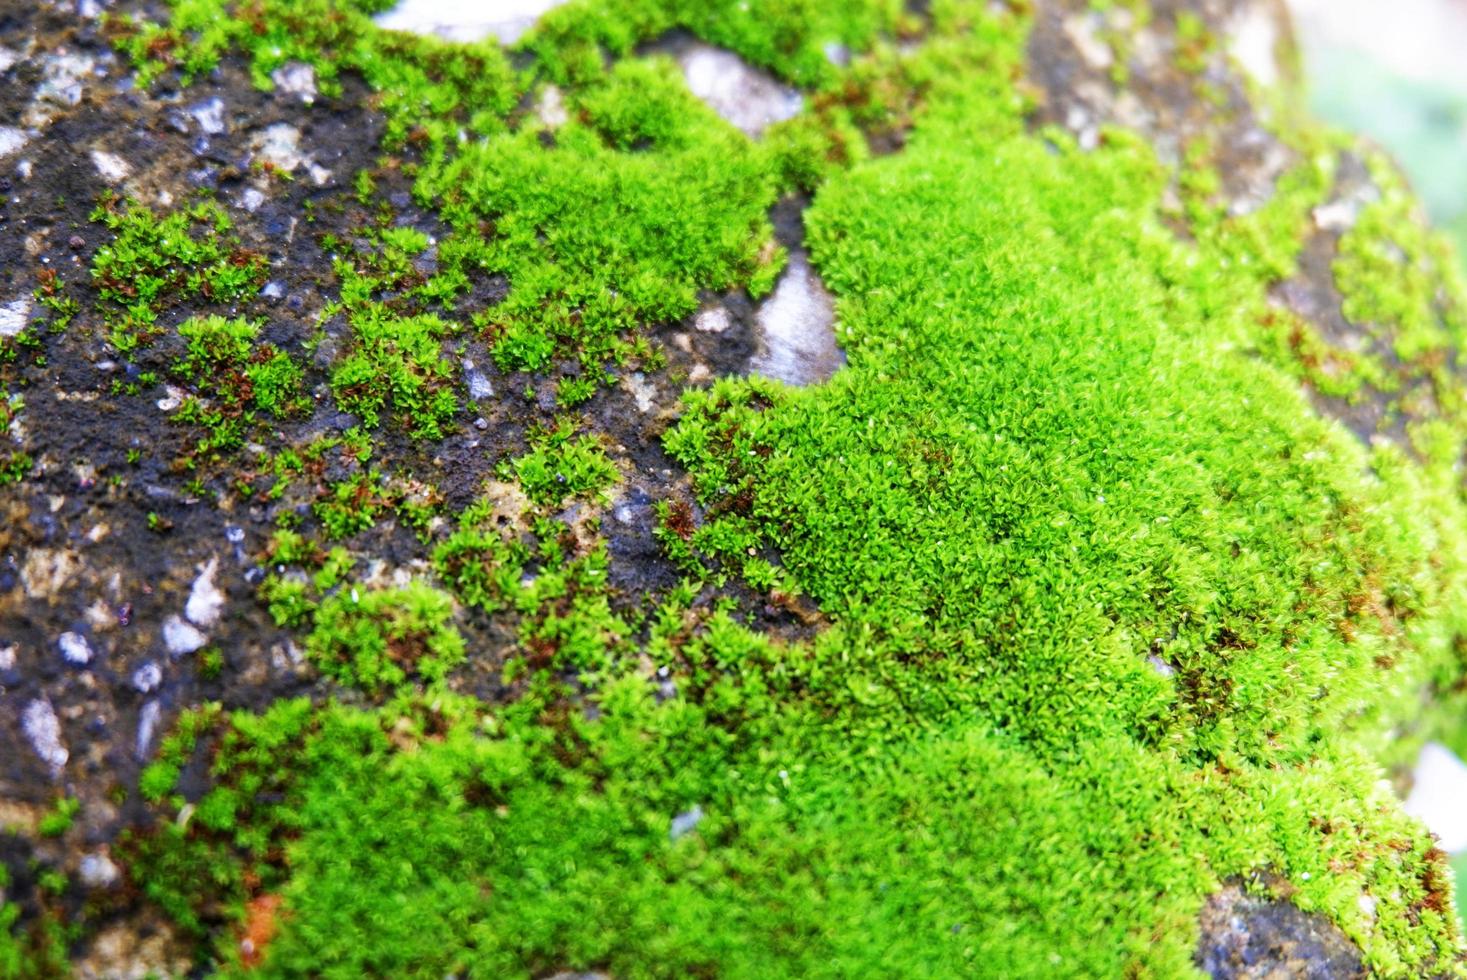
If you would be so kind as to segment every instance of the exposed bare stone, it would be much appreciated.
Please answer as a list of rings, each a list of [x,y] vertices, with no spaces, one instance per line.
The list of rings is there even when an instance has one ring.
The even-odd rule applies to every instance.
[[[513,44],[529,30],[540,16],[562,4],[566,0],[492,0],[488,2],[468,3],[457,0],[403,0],[390,10],[375,18],[379,26],[389,29],[436,36],[455,41],[470,42],[492,37],[504,44]]]
[[[214,136],[226,132],[226,123],[224,115],[224,103],[222,99],[215,97],[197,103],[189,111],[203,133],[207,135]]]
[[[1199,968],[1215,980],[1352,980],[1366,975],[1359,949],[1338,927],[1320,915],[1303,912],[1290,902],[1247,895],[1239,884],[1228,884],[1206,902],[1200,916],[1201,935],[1195,961]]]
[[[759,309],[757,315],[759,350],[749,368],[754,373],[796,385],[808,385],[828,380],[844,363],[844,356],[836,343],[834,331],[835,313],[832,299],[801,249],[791,253],[788,267],[781,277],[772,295]]]
[[[290,62],[272,72],[271,78],[279,93],[296,97],[306,104],[313,104],[318,94],[315,70],[311,65],[300,62]]]
[[[170,654],[177,656],[195,652],[207,644],[207,637],[195,627],[177,616],[171,616],[163,623],[162,634],[165,646]]]
[[[59,720],[50,702],[44,699],[36,699],[27,704],[22,715],[22,728],[37,754],[47,765],[53,778],[59,777],[71,755],[63,742]]]
[[[188,975],[192,965],[185,946],[173,936],[170,929],[162,921],[120,922],[101,931],[92,942],[89,950],[74,965],[77,980],[144,980],[151,977],[160,980]]]
[[[0,159],[20,151],[29,141],[29,135],[25,130],[11,126],[0,126]]]
[[[0,337],[14,337],[21,333],[29,323],[32,307],[32,303],[29,297],[22,296],[0,305]]]
[[[536,116],[543,125],[553,129],[562,126],[569,121],[569,114],[564,104],[562,91],[556,86],[548,84],[541,92],[536,108]]]
[[[218,567],[218,557],[213,557],[205,564],[192,584],[189,596],[186,603],[184,614],[189,621],[200,627],[208,628],[217,624],[227,598],[214,582]]]
[[[122,182],[131,175],[132,169],[130,165],[118,155],[105,151],[93,150],[90,155],[93,163],[99,175],[106,181],[113,184]]]
[[[681,52],[678,59],[690,90],[730,123],[751,137],[757,137],[771,124],[794,117],[802,108],[803,100],[798,90],[781,84],[768,74],[752,67],[731,52],[696,42]]]

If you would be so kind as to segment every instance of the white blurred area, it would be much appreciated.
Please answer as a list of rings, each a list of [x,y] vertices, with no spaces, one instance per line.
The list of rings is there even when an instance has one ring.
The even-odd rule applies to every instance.
[[[1430,85],[1445,85],[1467,92],[1467,0],[1288,0],[1307,55],[1328,55],[1329,48],[1352,49],[1404,78]]]
[[[1459,250],[1467,254],[1467,0],[1286,0],[1294,18],[1313,108],[1321,117],[1340,126],[1366,134],[1385,146],[1405,169],[1436,223],[1456,237]]]
[[[566,0],[403,0],[397,6],[375,18],[378,25],[384,28],[422,34],[433,34],[452,41],[471,42],[492,36],[504,44],[513,44],[531,28],[539,17]]]

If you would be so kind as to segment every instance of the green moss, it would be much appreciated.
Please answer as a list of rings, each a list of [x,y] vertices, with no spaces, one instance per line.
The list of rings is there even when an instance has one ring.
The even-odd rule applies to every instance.
[[[1450,972],[1462,945],[1438,851],[1379,784],[1392,728],[1461,676],[1467,516],[1449,460],[1460,420],[1442,413],[1422,464],[1389,445],[1367,447],[1313,411],[1298,382],[1318,341],[1269,316],[1268,286],[1291,275],[1310,217],[1333,183],[1334,143],[1306,129],[1271,201],[1249,216],[1230,213],[1207,139],[1192,145],[1180,180],[1183,214],[1162,212],[1169,175],[1140,140],[1113,130],[1088,154],[1061,132],[1030,130],[1019,78],[1028,23],[1003,6],[937,0],[920,50],[901,56],[889,39],[913,27],[897,4],[568,4],[526,40],[522,76],[490,44],[459,49],[383,36],[350,4],[258,4],[246,25],[197,0],[178,4],[170,28],[127,28],[195,72],[235,45],[262,76],[287,56],[312,60],[324,78],[359,69],[384,95],[390,139],[414,150],[418,192],[451,226],[432,281],[414,281],[412,261],[428,243],[413,230],[376,228],[369,249],[341,249],[337,271],[352,337],[331,378],[336,399],[372,428],[394,414],[417,436],[441,436],[457,411],[443,343],[469,325],[491,341],[501,369],[558,374],[561,403],[583,397],[608,364],[651,357],[641,328],[690,313],[703,289],[767,290],[781,261],[764,214],[785,189],[816,191],[805,225],[814,262],[836,296],[849,367],[807,390],[743,378],[691,393],[664,446],[690,473],[698,508],[676,496],[661,505],[659,535],[685,572],[776,608],[818,603],[820,632],[800,642],[762,634],[695,580],[641,610],[616,591],[595,516],[572,529],[544,515],[577,497],[591,514],[618,475],[601,441],[564,419],[502,465],[534,504],[532,534],[480,504],[433,547],[433,573],[481,624],[515,637],[494,708],[440,683],[467,654],[453,599],[425,581],[386,591],[351,586],[347,555],[283,530],[262,593],[278,623],[308,631],[307,654],[323,673],[387,703],[367,708],[293,701],[209,724],[211,787],[183,820],[181,741],[143,780],[168,820],[137,840],[132,867],[146,893],[232,965],[228,923],[251,897],[281,895],[286,909],[262,973],[527,976],[590,969],[621,976],[1193,976],[1198,910],[1223,881],[1267,870],[1290,884],[1295,904],[1344,928],[1382,977]],[[665,59],[630,55],[639,41],[679,24],[813,87],[810,112],[755,145],[692,100]],[[1368,242],[1399,216],[1381,211],[1341,253],[1350,315],[1398,322],[1413,357],[1455,341],[1460,298],[1429,277],[1402,293],[1375,280],[1394,253]],[[355,534],[401,500],[366,469],[332,488],[315,509],[327,538]],[[563,85],[572,120],[545,137],[512,104],[545,77]],[[450,304],[492,274],[510,281],[506,300],[460,324]],[[855,136],[912,125],[902,153],[870,158]],[[865,53],[845,72],[820,54],[831,39]],[[703,820],[674,839],[671,820],[698,807]],[[1179,23],[1204,59],[1212,41]]]
[[[174,417],[177,422],[202,426],[206,431],[194,448],[195,456],[216,455],[240,449],[261,411],[278,420],[303,414],[310,405],[302,390],[303,371],[293,358],[270,343],[258,343],[259,325],[241,318],[229,320],[219,316],[193,317],[178,326],[178,334],[185,342],[185,354],[173,366],[174,377],[194,390]]]
[[[432,559],[434,568],[441,579],[450,586],[461,601],[486,613],[493,613],[511,605],[518,594],[521,576],[530,556],[528,550],[520,542],[507,540],[501,532],[489,523],[487,511],[481,507],[471,509],[462,516],[458,529],[435,548]]]
[[[229,234],[232,222],[221,207],[205,200],[160,216],[141,204],[106,196],[91,216],[114,234],[113,242],[96,250],[91,271],[112,343],[124,354],[150,342],[159,334],[158,318],[163,311],[180,303],[233,305],[250,294],[264,282],[265,259],[242,248]]]
[[[440,171],[419,176],[419,195],[439,202],[457,234],[441,248],[444,278],[467,282],[471,276],[501,274],[511,282],[507,299],[476,317],[476,323],[495,337],[495,359],[503,369],[539,371],[557,357],[574,356],[590,372],[612,359],[623,363],[637,352],[627,338],[639,325],[682,317],[696,308],[698,289],[726,289],[756,271],[771,233],[765,214],[777,191],[759,152],[677,83],[671,63],[653,62],[635,67],[614,68],[604,84],[587,95],[589,123],[574,121],[557,130],[549,153],[529,127],[466,145]],[[494,237],[483,237],[485,222],[493,223]]]
[[[38,825],[38,832],[45,837],[59,837],[65,834],[71,827],[77,814],[81,811],[81,801],[70,797],[62,797],[57,799],[51,810],[42,817]]]
[[[378,517],[388,509],[390,503],[383,489],[381,474],[374,469],[361,472],[332,486],[326,496],[314,505],[313,510],[328,538],[337,539],[348,537],[373,527]]]
[[[557,507],[568,498],[599,495],[617,480],[619,474],[596,437],[587,435],[576,436],[573,422],[563,421],[553,429],[543,433],[534,441],[530,452],[514,460],[508,470],[518,481],[531,501],[544,507]]]
[[[396,687],[415,677],[430,683],[440,679],[464,657],[464,641],[453,625],[453,603],[448,596],[416,581],[403,589],[359,590],[352,586],[324,599],[315,613],[313,629],[307,640],[307,653],[323,672],[339,681],[373,692]]]

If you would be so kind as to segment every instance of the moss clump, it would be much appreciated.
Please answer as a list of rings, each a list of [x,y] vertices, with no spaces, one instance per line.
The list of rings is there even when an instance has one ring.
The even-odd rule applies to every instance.
[[[575,435],[574,423],[563,421],[534,439],[531,451],[511,462],[505,475],[513,475],[532,502],[547,507],[558,506],[569,498],[595,495],[605,490],[618,478],[618,472],[595,436]]]
[[[440,679],[464,657],[464,641],[453,624],[453,603],[448,596],[417,581],[401,589],[365,590],[349,587],[326,598],[315,612],[313,627],[307,641],[307,653],[323,672],[344,683],[373,692],[394,688],[415,677],[430,683]]]
[[[0,455],[0,487],[21,482],[30,473],[35,461],[26,453],[17,449]],[[9,438],[12,425],[20,418],[25,406],[24,397],[18,393],[11,395],[0,395],[0,437]]]
[[[352,41],[305,56],[402,82],[399,107],[440,92],[417,145],[418,191],[451,225],[435,283],[409,283],[406,260],[425,240],[394,232],[338,270],[358,352],[387,351],[335,390],[373,425],[391,409],[431,436],[447,320],[421,307],[460,297],[478,275],[506,275],[509,297],[472,318],[504,368],[542,373],[568,358],[578,379],[643,355],[638,328],[691,310],[700,289],[766,285],[777,263],[764,210],[788,186],[819,187],[806,227],[814,262],[835,293],[850,365],[825,385],[799,390],[745,378],[691,393],[664,446],[691,473],[696,502],[665,501],[661,534],[686,572],[780,603],[818,602],[824,629],[802,642],[762,635],[696,580],[638,609],[616,592],[596,519],[572,527],[544,516],[575,496],[594,502],[617,475],[598,439],[563,421],[500,470],[527,494],[530,528],[477,506],[433,549],[434,572],[474,614],[515,635],[494,707],[438,684],[465,653],[451,598],[428,585],[353,592],[345,558],[282,533],[264,596],[326,674],[392,700],[369,708],[291,701],[207,725],[221,749],[194,815],[143,841],[134,867],[152,896],[233,960],[219,923],[267,894],[283,901],[282,928],[258,967],[265,973],[528,976],[592,968],[620,976],[813,975],[1192,976],[1198,911],[1223,881],[1267,873],[1351,936],[1380,976],[1455,971],[1462,944],[1439,851],[1380,784],[1379,758],[1390,728],[1461,677],[1467,516],[1448,457],[1366,446],[1310,409],[1268,320],[1268,285],[1291,274],[1310,212],[1331,186],[1327,140],[1281,180],[1273,201],[1250,216],[1228,213],[1202,141],[1181,176],[1187,241],[1164,223],[1168,174],[1140,140],[1112,130],[1087,154],[1061,132],[1030,132],[1019,77],[1028,22],[1001,4],[940,0],[921,49],[902,60],[874,37],[909,25],[895,4],[568,5],[524,44],[533,68],[512,78],[499,51],[390,40],[373,33],[360,6],[334,5],[322,36]],[[761,149],[690,100],[664,60],[629,55],[639,39],[679,23],[818,88],[813,114]],[[535,91],[538,72],[566,86],[573,119],[546,136],[491,97],[482,113],[463,100],[469,66],[486,65],[497,95]],[[913,125],[901,154],[817,159],[850,126],[895,112]],[[222,40],[268,68],[267,39],[322,12],[263,3],[249,33],[226,24]],[[318,513],[329,534],[352,534],[383,482],[368,471],[338,484]],[[832,38],[877,50],[844,74],[816,54]],[[185,808],[173,768],[146,778],[170,818]],[[1382,294],[1356,302],[1359,315],[1411,318],[1414,307]],[[180,873],[218,883],[206,897],[179,893]],[[180,5],[173,31],[219,4]],[[410,377],[359,392],[402,365]]]
[[[107,196],[91,216],[114,234],[114,240],[96,251],[91,275],[98,290],[111,341],[124,355],[158,337],[158,318],[164,310],[184,304],[233,304],[246,297],[264,282],[265,261],[228,236],[233,223],[224,210],[212,202],[202,201],[161,216],[141,204]]]
[[[303,393],[303,371],[294,359],[271,343],[258,343],[259,325],[244,319],[210,316],[191,318],[178,326],[178,334],[185,342],[185,353],[173,365],[172,375],[194,390],[174,416],[175,422],[199,426],[205,431],[192,450],[192,460],[232,452],[241,447],[261,413],[276,420],[304,414],[310,402]]]

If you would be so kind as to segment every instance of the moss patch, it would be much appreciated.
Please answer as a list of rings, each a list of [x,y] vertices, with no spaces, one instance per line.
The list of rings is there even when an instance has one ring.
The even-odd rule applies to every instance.
[[[352,587],[351,557],[288,529],[276,536],[262,598],[326,676],[365,690],[375,707],[288,700],[261,712],[192,714],[143,781],[161,822],[133,839],[132,874],[228,971],[533,976],[574,968],[621,975],[1190,975],[1202,903],[1225,882],[1267,875],[1346,932],[1381,976],[1456,970],[1462,946],[1442,856],[1379,783],[1387,732],[1459,676],[1467,524],[1451,456],[1366,447],[1313,411],[1278,343],[1266,287],[1291,273],[1310,214],[1330,188],[1329,141],[1312,143],[1263,210],[1237,217],[1218,200],[1205,142],[1188,153],[1178,214],[1164,210],[1169,175],[1139,139],[1111,130],[1089,154],[1061,132],[1030,131],[1019,87],[1027,23],[1021,12],[963,0],[932,3],[921,48],[899,57],[895,41],[915,25],[896,5],[568,5],[526,40],[523,72],[491,44],[459,48],[376,33],[364,5],[259,3],[229,20],[218,2],[177,3],[171,25],[116,28],[146,75],[171,60],[186,76],[241,48],[262,78],[289,56],[312,61],[326,80],[351,69],[382,91],[391,149],[410,155],[418,195],[448,226],[432,277],[414,275],[428,239],[385,221],[337,262],[350,343],[330,376],[335,399],[365,423],[344,444],[359,470],[327,486],[315,510],[328,539],[362,533],[399,504],[369,460],[377,425],[400,415],[411,438],[440,439],[458,411],[445,344],[471,329],[505,370],[556,381],[562,402],[582,400],[610,363],[656,362],[642,328],[688,314],[704,289],[767,289],[781,261],[765,213],[785,189],[817,189],[805,223],[813,260],[836,297],[849,366],[818,388],[728,379],[689,395],[664,447],[691,475],[694,498],[661,501],[662,540],[691,579],[664,596],[628,597],[614,591],[597,513],[617,474],[600,439],[563,418],[497,471],[523,488],[528,512],[506,519],[488,499],[441,533],[420,513],[435,575],[471,613],[515,636],[492,702],[455,693],[452,668],[471,659],[448,594],[425,581],[387,591]],[[637,43],[679,24],[812,87],[810,113],[754,145],[690,98],[664,58],[630,54]],[[1408,295],[1348,289],[1353,316],[1396,320],[1409,352],[1440,348],[1435,326],[1461,296],[1414,285]],[[730,597],[739,589],[791,609],[817,602],[826,629],[800,643],[755,629]],[[188,359],[233,363],[252,340],[248,322],[206,321],[190,328]],[[263,902],[284,911],[268,952],[244,964],[230,928]],[[515,105],[549,79],[565,86],[570,121],[544,131]],[[914,126],[901,153],[875,158],[843,145],[895,115]],[[453,306],[489,276],[509,281],[503,301],[459,316]],[[1347,244],[1341,263],[1375,281],[1374,246]],[[818,53],[832,39],[868,53],[845,72]],[[326,441],[280,464],[282,474],[319,463]],[[185,214],[178,230],[194,248],[211,241]],[[184,792],[190,764],[211,777]]]

